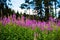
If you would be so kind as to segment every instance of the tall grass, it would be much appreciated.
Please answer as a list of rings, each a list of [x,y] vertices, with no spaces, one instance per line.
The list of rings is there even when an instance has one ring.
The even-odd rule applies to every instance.
[[[20,18],[19,16],[16,20],[16,15],[14,14],[10,16],[8,16],[8,19],[5,15],[4,18],[0,20],[0,40],[60,40],[60,20],[55,19],[51,17],[50,17],[48,22],[42,21],[42,22],[38,20],[39,21],[33,20],[31,20],[27,18],[26,21],[24,16],[23,16]]]

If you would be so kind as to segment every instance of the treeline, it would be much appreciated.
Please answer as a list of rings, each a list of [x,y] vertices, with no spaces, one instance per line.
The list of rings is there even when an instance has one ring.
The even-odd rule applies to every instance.
[[[27,18],[26,18],[35,19],[35,20],[41,20],[41,21],[44,20],[45,21],[49,20],[49,17],[52,16],[52,17],[56,17],[54,15],[56,15],[56,13],[55,14],[53,13],[53,10],[52,13],[48,11],[50,10],[50,11],[54,9],[52,9],[52,5],[49,5],[53,3],[53,1],[50,0],[50,1],[48,0],[47,2],[46,0],[43,1],[41,0],[39,1],[38,0],[34,0],[30,2],[28,1],[26,1],[25,3],[29,3],[32,4],[34,1],[36,6],[34,10],[37,10],[38,11],[38,15],[41,15],[41,16],[36,16],[36,15],[27,15],[26,13],[23,14],[18,12],[16,13],[14,12],[14,10],[12,10],[8,6],[6,2],[7,0],[6,0],[5,1],[3,0],[3,3],[2,0],[0,0],[0,18],[3,19],[4,16],[8,17],[8,16],[13,15],[14,13],[16,14],[16,18],[20,16],[21,17],[22,15]],[[44,9],[45,9],[45,12],[41,10],[44,8],[42,6],[43,3],[42,2],[44,2],[45,5],[44,5],[45,8]],[[43,17],[43,13],[42,12],[44,12],[45,13],[45,17]],[[23,6],[21,6],[22,9],[24,9],[24,7]],[[26,4],[23,5],[27,7],[27,5]],[[60,19],[60,14],[59,16],[58,19]],[[30,9],[30,7],[28,7],[27,9]],[[56,0],[55,2],[57,2]],[[51,8],[49,9],[49,7]],[[11,2],[11,1],[8,1]],[[11,4],[8,4],[11,5]],[[55,6],[56,6],[56,3]],[[55,11],[56,11],[56,8]],[[51,14],[53,14],[51,15]],[[52,2],[52,3],[51,3]],[[51,10],[50,9],[51,9]]]
[[[31,8],[31,7],[29,6],[34,5],[34,10],[36,10],[38,14],[39,17],[43,19],[44,18],[45,20],[49,20],[50,15],[51,16],[54,18],[56,17],[57,19],[57,12],[56,14],[57,10],[56,9],[59,8],[60,8],[60,2],[57,0],[35,0],[29,1],[31,0],[25,0],[25,3],[22,3],[20,7],[22,9],[27,9],[27,10]],[[58,13],[58,19],[60,19],[60,13]],[[54,14],[54,9],[55,9],[55,13]],[[43,17],[44,14],[46,16]],[[27,6],[27,4],[28,4],[28,5]],[[56,7],[53,7],[54,6]]]

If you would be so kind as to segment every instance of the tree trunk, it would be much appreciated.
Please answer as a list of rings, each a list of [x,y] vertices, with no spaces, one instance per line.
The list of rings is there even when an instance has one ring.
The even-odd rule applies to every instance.
[[[47,2],[45,5],[45,19],[46,21],[49,20],[49,6]]]
[[[56,1],[55,3],[55,18],[56,16]]]

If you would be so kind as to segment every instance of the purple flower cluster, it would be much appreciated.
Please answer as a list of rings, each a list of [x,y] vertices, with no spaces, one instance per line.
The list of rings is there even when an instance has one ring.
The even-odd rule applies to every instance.
[[[57,27],[60,27],[60,20],[58,20],[58,22],[56,23],[54,22],[54,19],[52,17],[50,17],[48,22],[43,21],[42,23],[41,21],[38,20],[37,22],[36,20],[30,20],[30,19],[26,18],[26,20],[24,20],[24,16],[23,16],[21,18],[19,17],[16,19],[16,15],[14,14],[10,16],[8,16],[8,18],[6,16],[2,20],[0,19],[0,21],[4,25],[10,24],[10,23],[15,24],[19,26],[23,26],[23,27],[29,27],[29,28],[32,28],[34,30],[36,27],[40,28],[41,30],[53,30],[53,27],[51,26],[51,23],[53,25],[55,24],[57,25]],[[52,23],[53,23],[53,24]]]

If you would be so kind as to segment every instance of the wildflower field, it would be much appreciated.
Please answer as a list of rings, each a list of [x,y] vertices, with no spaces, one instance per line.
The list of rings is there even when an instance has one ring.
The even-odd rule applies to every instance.
[[[45,22],[46,21],[41,21],[37,20],[39,21],[33,20],[26,18],[26,21],[24,16],[20,17],[22,18],[18,17],[16,20],[16,15],[14,14],[9,16],[8,15],[8,19],[5,15],[3,19],[0,19],[0,40],[60,40],[60,20],[55,19],[51,17],[49,17],[49,21]]]

